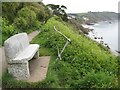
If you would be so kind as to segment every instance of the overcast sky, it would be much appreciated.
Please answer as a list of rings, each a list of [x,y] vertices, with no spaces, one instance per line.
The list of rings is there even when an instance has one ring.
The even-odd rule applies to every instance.
[[[118,3],[120,0],[43,0],[43,3],[46,4],[52,4],[65,5],[67,8],[66,12],[69,13],[78,13],[92,11],[109,11],[118,12]]]

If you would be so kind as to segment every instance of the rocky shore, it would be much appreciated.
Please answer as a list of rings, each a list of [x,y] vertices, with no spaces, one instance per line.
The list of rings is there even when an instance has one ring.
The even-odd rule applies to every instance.
[[[99,43],[105,47],[112,53],[117,56],[120,54],[120,51],[114,50],[105,42],[103,37],[99,36],[96,35],[96,31],[93,29],[87,27],[88,30],[89,28],[89,31],[87,35],[86,34],[84,35],[90,38],[98,43]],[[86,24],[83,25],[82,23],[82,25],[85,29],[87,24],[85,25]]]

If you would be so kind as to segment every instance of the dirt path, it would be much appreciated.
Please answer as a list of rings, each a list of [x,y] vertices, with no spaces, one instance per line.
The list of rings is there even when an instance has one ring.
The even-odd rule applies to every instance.
[[[5,58],[4,47],[1,47],[0,50],[0,77],[1,77],[3,72],[5,72],[7,68],[7,64]],[[33,32],[28,35],[29,39],[29,41],[30,41],[41,32],[39,31],[35,31]]]
[[[36,59],[30,60],[29,67],[30,65],[30,78],[25,81],[30,82],[36,82],[44,80],[46,77],[47,72],[50,59],[50,56],[41,56],[43,57],[39,57],[39,59],[35,60]]]
[[[29,41],[32,41],[33,38],[37,36],[40,32],[41,31],[35,31],[33,32],[28,35],[29,39]]]

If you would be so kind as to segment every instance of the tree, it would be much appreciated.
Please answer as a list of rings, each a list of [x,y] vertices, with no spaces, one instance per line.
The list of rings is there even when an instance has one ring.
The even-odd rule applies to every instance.
[[[17,10],[19,6],[19,3],[17,2],[3,2],[2,5],[2,17],[4,17],[8,19],[9,21],[9,23],[13,23],[13,21],[17,14]]]
[[[33,26],[36,20],[36,13],[28,8],[29,7],[26,7],[22,8],[22,9],[18,11],[18,15],[17,16],[14,20],[15,27],[16,25],[17,27],[18,28],[23,31],[24,31]]]
[[[67,7],[63,5],[59,6],[61,5],[48,4],[47,7],[52,11],[53,15],[55,15],[59,16],[65,21],[67,21],[67,15],[65,11],[66,8],[67,10]]]

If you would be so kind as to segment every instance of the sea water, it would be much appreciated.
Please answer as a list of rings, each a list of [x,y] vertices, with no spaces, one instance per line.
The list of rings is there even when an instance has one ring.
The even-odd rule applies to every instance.
[[[103,39],[101,40],[103,40],[105,44],[109,45],[109,47],[113,50],[117,50],[118,52],[118,20],[113,20],[115,21],[105,21],[97,23],[93,25],[82,25],[87,28],[93,29],[93,31],[88,33],[90,34],[88,36],[92,38],[93,39],[95,37],[102,37]],[[97,42],[97,39],[96,40]],[[120,49],[119,50],[120,52]]]

